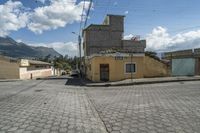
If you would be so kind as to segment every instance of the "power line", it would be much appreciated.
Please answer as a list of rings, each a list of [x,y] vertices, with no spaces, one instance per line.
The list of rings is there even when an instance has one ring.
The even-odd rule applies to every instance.
[[[82,12],[81,17],[80,25],[79,32],[79,36],[81,34],[82,26],[83,18],[85,7],[85,0],[84,0]]]
[[[90,0],[89,6],[87,12],[85,21],[84,25],[84,29],[86,27],[87,23],[87,22],[91,8],[92,4],[92,0]]]

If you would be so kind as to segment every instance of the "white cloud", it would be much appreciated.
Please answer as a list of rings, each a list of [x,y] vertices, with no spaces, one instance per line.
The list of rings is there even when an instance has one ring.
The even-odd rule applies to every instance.
[[[147,44],[146,50],[161,52],[164,51],[170,51],[179,50],[196,48],[200,48],[200,30],[196,30],[190,31],[184,33],[180,33],[173,35],[173,36],[169,34],[166,28],[159,26],[155,28],[154,28],[150,34],[147,34],[146,38]],[[124,36],[124,39],[128,40],[132,38],[134,36],[133,34],[129,34]]]
[[[125,15],[129,13],[130,12],[126,11],[124,13]]]
[[[26,25],[28,21],[28,14],[22,11],[23,7],[24,8],[21,2],[17,1],[13,2],[10,0],[3,5],[0,5],[0,36],[4,36],[8,35],[11,31],[17,31],[18,29],[26,27]]]
[[[125,40],[129,40],[135,35],[131,34],[128,34],[130,35],[125,35],[124,38]]]
[[[21,28],[27,27],[27,28],[35,33],[41,34],[43,31],[48,30],[56,29],[60,27],[64,27],[68,24],[71,24],[75,22],[80,22],[81,20],[81,16],[84,2],[82,1],[78,3],[74,0],[48,0],[50,2],[48,6],[37,7],[31,11],[32,10],[27,10],[20,1],[14,1],[10,0],[8,1],[2,5],[0,5],[0,36],[4,36],[9,35],[10,32],[19,30]],[[89,1],[85,1],[85,9],[87,10],[89,5]],[[43,3],[45,3],[47,0],[37,0]],[[85,15],[85,11],[84,14],[82,15]]]
[[[51,0],[49,6],[37,7],[39,8],[34,9],[34,11],[31,15],[31,21],[28,25],[28,28],[32,31],[36,33],[41,34],[43,31],[48,30],[56,29],[60,27],[64,27],[68,24],[71,24],[75,22],[79,22],[81,19],[81,15],[84,1],[83,3],[83,1],[77,4],[76,5],[76,0]],[[90,3],[86,1],[85,4],[86,5],[85,8],[87,9],[89,4]]]
[[[130,34],[129,35],[125,35],[123,39],[126,40],[130,40],[135,38],[136,39],[140,39],[141,38],[140,35],[136,35]]]
[[[21,39],[16,39],[16,42],[20,43],[23,42]]]
[[[67,55],[66,54],[72,57],[74,56],[78,56],[78,48],[77,43],[71,42],[65,42],[67,43],[61,42],[55,42],[51,43],[31,43],[33,44],[29,43],[29,45],[34,46],[43,46],[51,48],[53,48],[58,52],[63,55]]]
[[[200,48],[200,30],[191,31],[183,33],[175,34],[177,35],[171,36],[167,31],[167,29],[159,26],[159,27],[153,29],[152,33],[148,34],[146,38],[147,42],[147,50],[160,51],[169,51],[185,49],[196,48]]]

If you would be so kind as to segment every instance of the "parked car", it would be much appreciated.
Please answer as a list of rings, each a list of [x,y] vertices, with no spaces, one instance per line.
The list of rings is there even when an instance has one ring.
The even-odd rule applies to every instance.
[[[62,72],[61,75],[66,75],[66,72]]]
[[[79,73],[78,70],[72,70],[70,74],[70,75],[74,77],[78,77]]]

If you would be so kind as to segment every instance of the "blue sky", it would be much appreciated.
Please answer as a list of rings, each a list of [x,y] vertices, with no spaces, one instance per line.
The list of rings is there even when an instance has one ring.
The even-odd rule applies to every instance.
[[[106,14],[116,14],[125,15],[125,38],[130,38],[134,35],[141,35],[142,38],[147,39],[147,49],[157,51],[164,51],[168,50],[200,47],[200,14],[199,16],[200,8],[200,0],[93,0],[93,8],[90,13],[90,17],[87,24],[96,23],[102,23]],[[67,54],[74,56],[77,50],[75,46],[77,42],[77,36],[70,32],[79,32],[80,15],[83,3],[81,0],[56,0],[53,3],[52,0],[41,0],[37,2],[34,0],[0,0],[0,8],[9,10],[5,13],[0,13],[0,29],[4,26],[4,30],[0,32],[1,37],[6,35],[10,36],[19,41],[22,41],[31,45],[37,46],[41,45],[55,48],[58,51],[63,54]],[[7,13],[12,17],[9,13],[13,13],[13,8],[18,11],[14,12],[14,13],[19,21],[10,22],[15,24],[16,28],[12,26],[5,29],[5,26],[11,19],[3,21]],[[47,16],[42,17],[39,15],[42,11]],[[64,6],[60,6],[63,1],[66,2]],[[72,5],[75,10],[69,10]],[[40,8],[40,12],[36,12],[37,8]],[[51,12],[53,8],[57,12]],[[58,10],[54,8],[58,6]],[[22,18],[18,18],[21,14]],[[29,19],[25,17],[29,15]],[[7,9],[8,7],[12,9]],[[7,8],[4,6],[7,5]],[[62,7],[66,6],[66,8]],[[61,21],[54,21],[59,20]]]

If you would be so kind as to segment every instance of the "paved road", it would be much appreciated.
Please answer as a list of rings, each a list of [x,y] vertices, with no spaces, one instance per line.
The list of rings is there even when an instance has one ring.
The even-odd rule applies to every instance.
[[[200,132],[200,94],[199,81],[192,82],[156,84],[120,87],[92,88],[88,88],[78,85],[79,83],[78,79],[70,80],[69,84],[65,85],[67,79],[53,79],[51,80],[39,80],[11,82],[0,82],[0,132],[11,132],[15,133],[26,132],[40,132],[44,133],[53,132],[78,132],[93,133],[116,132],[130,133],[128,132],[141,133],[164,133],[168,132],[175,133],[189,133]]]

